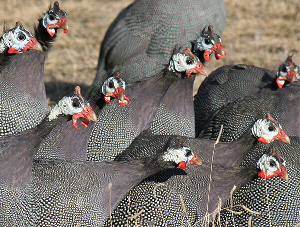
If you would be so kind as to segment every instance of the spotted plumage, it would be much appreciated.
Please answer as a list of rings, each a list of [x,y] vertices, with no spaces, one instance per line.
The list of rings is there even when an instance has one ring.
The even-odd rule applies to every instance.
[[[176,45],[183,47],[192,47],[191,42],[197,39],[197,35],[205,28],[210,25],[214,27],[214,31],[221,36],[226,23],[225,16],[226,14],[223,0],[205,1],[188,0],[184,2],[177,0],[158,0],[154,1],[144,0],[138,0],[122,11],[110,26],[101,45],[97,74],[92,86],[94,91],[97,91],[104,81],[111,76],[113,72],[118,71],[126,83],[131,83],[156,74],[163,70]],[[122,54],[119,53],[122,49]]]
[[[1,159],[0,190],[1,202],[0,220],[7,224],[21,226],[19,225],[59,226],[84,225],[101,226],[107,217],[109,217],[110,209],[113,209],[129,189],[146,177],[154,174],[164,169],[174,167],[185,168],[190,164],[201,164],[201,159],[178,140],[176,146],[166,147],[164,151],[150,155],[141,159],[128,162],[107,162],[97,163],[89,162],[69,161],[58,159],[37,158],[32,159],[27,163],[23,163],[18,152],[10,151],[10,159],[5,160]],[[32,167],[32,177],[25,177],[23,172],[18,172],[12,171],[8,171],[8,161],[10,165],[10,170],[26,168]],[[29,149],[26,154],[32,154],[33,150]],[[8,182],[7,178],[12,178]]]
[[[42,121],[46,115],[48,110],[44,80],[44,63],[51,44],[54,41],[55,37],[51,37],[42,23],[43,18],[39,18],[39,25],[35,28],[35,35],[37,42],[41,44],[40,48],[44,51],[28,50],[24,53],[6,55],[1,62],[0,69],[0,84],[1,88],[0,93],[0,137],[14,134],[34,127]],[[54,3],[54,8],[58,7],[58,3]],[[18,24],[17,27],[22,28]],[[22,43],[24,41],[18,40]]]
[[[294,226],[299,224],[300,194],[299,189],[300,183],[299,172],[300,168],[299,155],[299,137],[291,137],[291,145],[279,142],[275,142],[271,145],[271,149],[276,151],[285,161],[289,180],[287,181],[278,177],[273,177],[269,179],[257,178],[251,181],[239,190],[234,193],[232,201],[227,201],[224,206],[241,213],[232,213],[223,209],[220,214],[221,223],[227,223],[227,225],[232,225],[233,223],[238,226],[247,226],[250,222],[252,226],[263,226],[267,225],[276,226]],[[256,152],[249,153],[242,165],[247,166],[257,162],[257,157],[265,152],[257,148]],[[246,207],[247,210],[243,209],[242,206]],[[232,203],[233,208],[230,208]]]
[[[242,97],[255,94],[266,87],[275,82],[276,74],[269,70],[249,65],[239,64],[234,65],[226,65],[215,70],[202,82],[197,93],[194,98],[195,117],[196,125],[196,137],[202,131],[205,123],[211,116],[213,114],[223,106]]]
[[[192,67],[185,68],[183,72],[173,72],[167,65],[164,70],[158,74],[135,83],[126,86],[126,95],[131,101],[125,106],[116,105],[113,101],[102,109],[94,128],[91,134],[87,154],[89,160],[97,161],[104,160],[111,160],[116,155],[123,150],[144,130],[150,127],[155,134],[174,134],[188,136],[194,136],[194,119],[192,97],[192,88],[194,79],[193,70],[203,74],[205,71],[198,58],[188,49],[179,55],[184,59],[193,59]],[[189,79],[186,79],[187,75],[191,75]],[[185,60],[182,64],[186,65]],[[174,55],[178,56],[176,52]]]
[[[203,130],[200,134],[200,137],[208,137],[216,140],[222,124],[224,126],[223,133],[221,137],[221,141],[232,141],[247,131],[253,125],[256,120],[265,118],[266,114],[268,113],[281,124],[288,135],[300,135],[299,120],[298,116],[299,112],[298,108],[294,107],[299,105],[299,82],[295,82],[289,84],[281,89],[269,92],[262,92],[255,95],[246,96],[228,104],[215,113],[203,128]]]
[[[107,220],[105,226],[122,226],[138,224],[144,226],[153,225],[158,226],[171,225],[177,226],[191,224],[191,225],[202,226],[205,222],[203,218],[207,215],[207,211],[210,215],[218,206],[219,201],[218,197],[225,201],[230,197],[230,193],[235,184],[239,188],[253,178],[257,178],[259,171],[256,166],[256,164],[243,167],[238,166],[249,153],[252,153],[252,148],[255,138],[247,133],[242,137],[231,143],[220,143],[216,145],[214,140],[186,138],[182,138],[187,146],[193,151],[197,151],[203,162],[202,166],[195,166],[187,169],[185,174],[172,170],[166,170],[163,172],[145,180],[140,184],[132,189],[117,207],[112,214],[112,218]],[[138,159],[145,155],[154,153],[163,149],[170,144],[175,144],[179,136],[152,135],[147,131],[143,131],[126,150],[118,155],[115,160],[120,161]],[[264,151],[268,149],[270,145],[259,143],[259,145],[254,145]],[[209,204],[207,206],[209,186],[211,184]],[[213,159],[211,153],[215,150]],[[210,184],[210,173],[212,178]],[[211,167],[212,159],[214,164]],[[258,161],[260,157],[255,160]]]

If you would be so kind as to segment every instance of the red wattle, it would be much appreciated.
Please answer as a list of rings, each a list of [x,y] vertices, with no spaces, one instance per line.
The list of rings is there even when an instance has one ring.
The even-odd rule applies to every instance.
[[[186,162],[182,161],[178,164],[178,168],[184,169],[188,167],[188,165],[186,165]]]

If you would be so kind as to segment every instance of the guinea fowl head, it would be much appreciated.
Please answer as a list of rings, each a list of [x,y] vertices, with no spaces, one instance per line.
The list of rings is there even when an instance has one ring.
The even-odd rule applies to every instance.
[[[277,154],[275,150],[273,150],[271,155],[265,154],[258,160],[257,164],[257,168],[260,170],[261,170],[258,174],[259,177],[266,179],[273,178],[271,177],[277,176],[287,181],[288,181],[289,178],[288,177],[287,170],[285,165],[285,161]]]
[[[56,33],[57,29],[62,28],[64,29],[64,33],[67,33],[68,31],[67,18],[67,13],[59,8],[59,4],[56,0],[54,3],[53,9],[52,7],[43,17],[42,21],[43,25],[47,30],[47,31],[52,38]]]
[[[97,121],[97,118],[95,113],[90,105],[87,101],[85,101],[81,94],[80,88],[78,85],[75,89],[75,91],[74,95],[70,96],[66,96],[61,99],[55,107],[51,110],[49,114],[48,119],[50,121],[57,118],[60,115],[72,116],[72,122],[75,129],[78,129],[77,120],[77,119],[81,118],[81,122],[84,127],[88,127],[89,122],[92,121]]]
[[[111,98],[116,98],[119,100],[119,104],[122,106],[126,105],[129,103],[129,99],[128,97],[124,95],[125,87],[126,87],[125,83],[120,77],[118,71],[114,76],[107,79],[104,83],[102,87],[102,93],[104,94],[104,98],[107,103],[109,103],[111,102]]]
[[[171,71],[181,73],[185,73],[187,79],[189,79],[189,78],[192,73],[199,74],[206,74],[205,68],[196,55],[195,55],[191,52],[190,48],[187,47],[185,51],[182,53],[178,53],[173,55],[169,63],[169,68],[168,66],[169,71]]]
[[[39,42],[33,36],[28,30],[26,30],[20,22],[16,22],[16,26],[13,28],[9,30],[5,31],[0,40],[0,53],[5,53],[6,50],[8,54],[19,53],[23,53],[30,49],[42,50],[42,48]]]
[[[218,34],[214,33],[212,25],[209,25],[206,31],[206,28],[203,29],[200,35],[196,41],[193,47],[193,52],[197,54],[204,52],[203,56],[205,61],[210,61],[210,55],[214,52],[216,60],[223,59],[226,55],[226,51],[225,51],[221,42],[221,38]]]
[[[196,153],[192,152],[190,148],[184,144],[183,140],[180,139],[177,147],[168,147],[166,151],[162,154],[161,158],[162,162],[167,163],[167,165],[171,166],[175,166],[179,168],[183,169],[187,168],[190,164],[201,165],[202,161]]]
[[[265,119],[260,119],[255,122],[251,129],[253,135],[257,137],[259,137],[257,141],[268,144],[273,142],[274,140],[278,140],[286,143],[290,143],[290,140],[288,136],[282,128],[274,119],[270,114],[267,114],[267,118]]]
[[[292,57],[293,56],[288,56],[288,57],[284,63],[280,65],[279,69],[278,69],[276,82],[279,88],[282,88],[285,83],[285,81],[294,82],[292,81],[297,81],[300,77],[298,73],[298,66],[293,62]]]

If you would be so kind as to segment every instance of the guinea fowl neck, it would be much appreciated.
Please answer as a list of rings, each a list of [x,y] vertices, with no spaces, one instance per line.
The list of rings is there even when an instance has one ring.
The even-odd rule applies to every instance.
[[[69,117],[64,115],[59,115],[57,118],[50,121],[49,122],[48,116],[36,127],[36,131],[39,133],[41,138],[45,138],[51,131],[52,129],[58,125],[60,125],[68,121]]]
[[[148,177],[154,175],[159,172],[170,167],[174,167],[175,165],[175,163],[168,161],[164,161],[161,154],[150,157],[146,157],[140,160],[138,160],[142,163],[142,167],[144,172],[145,177]]]
[[[49,50],[52,46],[52,42],[54,42],[56,35],[56,33],[52,38],[47,31],[47,30],[43,25],[43,18],[41,18],[38,20],[39,22],[37,27],[35,27],[35,36],[38,42],[42,45],[43,51],[49,51]]]

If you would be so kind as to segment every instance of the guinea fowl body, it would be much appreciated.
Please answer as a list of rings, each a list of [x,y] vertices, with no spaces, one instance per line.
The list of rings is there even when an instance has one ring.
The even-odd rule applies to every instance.
[[[32,161],[41,143],[54,128],[67,122],[71,115],[74,128],[77,128],[77,119],[81,118],[86,120],[81,123],[87,127],[90,120],[96,121],[95,114],[89,104],[83,100],[80,91],[80,87],[75,87],[75,95],[71,96],[66,96],[58,102],[58,103],[43,120],[40,124],[35,127],[17,134],[0,138],[0,154],[1,152],[0,161],[1,165],[0,166],[0,182],[11,184],[23,185],[30,182]]]
[[[184,47],[191,47],[191,42],[195,40],[202,30],[209,25],[213,26],[216,33],[221,35],[224,29],[226,21],[226,16],[224,4],[223,0],[206,1],[190,0],[183,2],[178,0],[174,1],[166,0],[151,1],[145,0],[138,0],[122,11],[110,26],[101,45],[100,55],[98,65],[97,75],[91,87],[98,88],[113,72],[118,71],[125,81],[129,83],[157,74],[168,64],[168,59],[176,45]]]
[[[223,126],[223,132],[220,141],[227,142],[235,140],[249,129],[257,119],[262,118],[269,113],[280,123],[289,135],[300,135],[299,120],[299,98],[300,93],[299,82],[294,82],[289,84],[281,89],[274,91],[260,92],[255,95],[249,95],[227,104],[213,115],[204,126],[202,132],[200,133],[200,137],[207,138],[216,139],[222,124]]]
[[[150,127],[156,134],[176,134],[186,136],[194,136],[194,123],[193,108],[192,91],[194,76],[188,79],[182,79],[178,77],[178,73],[174,73],[166,70],[157,75],[126,86],[126,95],[130,100],[129,104],[125,106],[120,106],[116,101],[111,103],[103,108],[93,129],[90,139],[87,151],[88,160],[98,161],[109,160],[113,160],[116,155],[129,146],[132,141],[144,130]],[[168,121],[168,126],[165,125]]]
[[[285,159],[289,177],[289,181],[285,181],[277,177],[267,179],[259,178],[251,181],[234,193],[232,200],[225,203],[223,207],[227,207],[232,210],[241,213],[232,213],[222,209],[220,213],[220,219],[222,224],[241,226],[247,226],[250,222],[252,226],[296,226],[299,224],[300,194],[299,190],[300,186],[300,180],[299,176],[300,166],[300,154],[299,149],[300,141],[299,137],[291,137],[291,144],[276,142],[271,145],[271,149],[274,149],[281,157]],[[257,149],[256,151],[248,155],[242,164],[244,166],[251,165],[258,156],[264,153],[261,149]],[[248,208],[247,210],[243,209],[241,206]]]
[[[195,154],[190,152],[189,148],[176,144],[176,147],[168,147],[159,153],[129,162],[106,162],[98,163],[69,161],[58,159],[48,159],[42,158],[31,160],[32,176],[24,179],[24,172],[19,173],[21,176],[16,176],[16,171],[9,172],[6,167],[1,173],[10,175],[11,178],[15,177],[20,177],[22,181],[3,181],[5,176],[1,175],[0,188],[1,204],[0,219],[2,223],[14,225],[65,226],[75,225],[94,226],[101,226],[107,217],[109,217],[110,209],[114,208],[118,202],[132,186],[136,184],[146,177],[167,168],[174,166],[180,167],[181,162],[187,163],[182,166],[186,167],[190,164],[200,164],[201,159]],[[14,160],[18,162],[10,162],[11,165],[20,163],[19,155],[11,152],[10,154],[13,158],[5,161]],[[3,164],[0,169],[3,170]],[[29,152],[33,153],[31,149]]]
[[[191,73],[204,73],[204,68],[197,57],[187,49],[183,54],[179,53],[174,55],[180,60],[172,65],[181,71],[179,73],[174,67],[174,73],[172,67],[167,67],[160,73],[151,77],[135,83],[127,85],[125,93],[124,81],[120,79],[122,76],[118,74],[108,79],[104,84],[103,92],[110,90],[115,92],[100,95],[100,91],[94,96],[89,99],[96,112],[98,120],[93,128],[84,129],[80,132],[70,133],[72,128],[71,124],[67,124],[53,134],[51,133],[41,146],[39,152],[43,157],[60,158],[65,158],[73,160],[86,160],[86,154],[88,160],[99,161],[104,161],[113,160],[116,155],[127,147],[141,131],[150,127],[156,134],[176,134],[188,136],[194,136],[194,119],[192,95],[192,89],[194,77]],[[119,99],[112,99],[116,94]],[[188,80],[183,77],[190,77]],[[120,88],[121,93],[117,94]],[[73,151],[79,151],[79,154]],[[114,90],[114,86],[118,89]]]
[[[230,197],[230,193],[235,184],[239,188],[257,175],[258,173],[256,166],[238,167],[247,154],[252,152],[252,147],[256,139],[245,133],[245,136],[231,143],[220,143],[215,146],[215,141],[211,140],[187,138],[183,137],[184,143],[193,151],[197,151],[203,162],[202,166],[192,166],[181,174],[178,171],[169,169],[146,179],[137,186],[130,190],[126,197],[120,202],[117,208],[113,211],[111,219],[108,219],[105,226],[111,226],[134,225],[134,223],[138,223],[143,226],[153,225],[158,226],[182,226],[191,225],[202,226],[206,223],[204,219],[207,213],[211,214],[218,206],[219,201],[218,197],[225,201]],[[117,156],[115,160],[121,161],[126,160],[126,161],[142,157],[162,149],[175,141],[178,136],[151,135],[144,131],[126,150]],[[263,150],[268,150],[269,144],[261,144],[257,145]],[[208,199],[209,187],[211,186],[209,204]],[[213,163],[212,167],[212,154],[215,148]],[[210,176],[212,180],[210,184]]]
[[[253,95],[266,88],[265,90],[277,90],[276,79],[277,75],[269,70],[250,65],[237,64],[235,65],[225,65],[212,72],[201,84],[197,93],[194,98],[195,117],[196,125],[196,135],[197,137],[202,130],[206,122],[212,114],[228,103],[236,100],[248,95]]]
[[[0,104],[1,108],[0,117],[0,137],[14,134],[34,127],[42,121],[46,115],[48,110],[47,105],[46,94],[44,80],[44,65],[47,55],[55,36],[50,36],[43,24],[45,18],[40,18],[38,26],[35,29],[35,35],[38,41],[41,45],[43,51],[29,50],[24,53],[22,53],[5,56],[1,63],[0,72],[0,82],[1,86],[0,97]],[[54,4],[54,8],[49,10],[46,14],[52,10],[52,12],[65,12],[59,9],[59,5],[56,1]]]
[[[0,70],[0,82],[1,86],[0,99],[1,110],[0,119],[1,117],[0,126],[0,136],[5,136],[17,133],[18,132],[26,130],[35,126],[40,123],[47,113],[47,108],[46,95],[44,83],[44,66],[45,56],[43,52],[35,50],[28,50],[27,52],[7,57]]]

